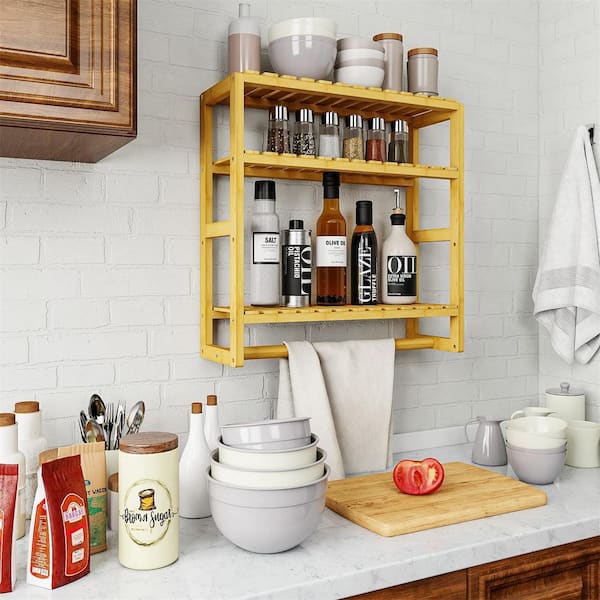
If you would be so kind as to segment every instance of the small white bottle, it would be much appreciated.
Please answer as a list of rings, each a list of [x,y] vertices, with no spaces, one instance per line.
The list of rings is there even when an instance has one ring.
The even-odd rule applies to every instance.
[[[207,468],[210,464],[209,448],[206,442],[204,431],[204,415],[202,411],[202,403],[192,403],[189,425],[189,433],[187,443],[179,461],[179,515],[184,518],[201,518],[210,516],[210,512],[206,474]]]
[[[25,501],[25,518],[30,519],[37,483],[37,472],[39,464],[39,454],[47,448],[47,440],[41,435],[41,414],[38,401],[24,401],[15,403],[14,409],[16,422],[18,426],[18,450],[24,454],[26,466]]]
[[[240,3],[238,8],[239,14],[239,18],[230,23],[228,30],[228,73],[241,72],[249,70],[260,71],[260,57],[261,47],[260,26],[257,18],[250,16],[250,3]]]
[[[381,301],[385,304],[410,304],[416,302],[417,296],[417,257],[416,246],[406,234],[405,223],[405,217],[399,206],[399,198],[400,190],[394,190],[396,197],[396,206],[390,218],[392,226],[389,236],[384,240],[382,248],[381,289]]]
[[[5,464],[18,464],[18,487],[15,526],[16,528],[16,539],[22,538],[25,534],[25,485],[26,475],[25,457],[18,449],[18,426],[13,413],[0,413],[0,463]]]
[[[254,208],[251,225],[252,249],[250,271],[250,304],[261,306],[274,306],[279,304],[280,296],[279,275],[280,269],[279,218],[275,211],[275,182],[270,180],[255,181]]]
[[[219,423],[218,415],[217,396],[212,394],[207,396],[205,409],[204,430],[206,440],[209,451],[211,451],[217,448],[221,434]]]

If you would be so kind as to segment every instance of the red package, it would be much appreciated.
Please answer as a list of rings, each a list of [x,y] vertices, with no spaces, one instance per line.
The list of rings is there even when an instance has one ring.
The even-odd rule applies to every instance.
[[[16,529],[15,524],[18,481],[18,464],[0,464],[0,593],[13,591],[16,577],[14,545],[16,538]]]
[[[38,487],[32,513],[27,575],[27,581],[32,584],[51,589],[67,584],[80,578],[90,572],[90,540],[87,496],[79,455],[57,459],[40,465]]]

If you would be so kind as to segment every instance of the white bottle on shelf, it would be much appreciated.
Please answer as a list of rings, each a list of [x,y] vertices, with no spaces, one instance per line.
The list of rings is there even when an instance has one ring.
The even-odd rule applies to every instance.
[[[25,534],[25,475],[26,469],[25,464],[25,456],[18,449],[18,426],[13,413],[0,413],[0,463],[5,464],[18,464],[18,484],[16,514],[15,524],[16,530],[16,539],[22,538]]]
[[[179,462],[179,516],[185,518],[201,518],[210,516],[210,512],[206,471],[210,463],[209,449],[204,435],[204,415],[202,411],[202,402],[192,403],[189,425],[189,431],[188,440]]]
[[[399,190],[394,190],[396,197],[395,208],[390,217],[392,225],[390,235],[383,241],[382,252],[381,279],[381,301],[385,304],[410,304],[416,302],[417,296],[417,257],[416,246],[406,233],[405,224],[405,216],[399,206]]]
[[[14,409],[16,422],[18,426],[18,449],[25,455],[25,475],[26,479],[25,486],[25,517],[30,519],[37,483],[37,472],[39,464],[39,454],[47,448],[47,441],[41,434],[41,414],[38,401],[22,401],[15,403]]]
[[[207,444],[210,452],[218,447],[219,439],[221,432],[219,424],[217,399],[217,395],[208,395],[206,400],[204,426],[204,431]]]

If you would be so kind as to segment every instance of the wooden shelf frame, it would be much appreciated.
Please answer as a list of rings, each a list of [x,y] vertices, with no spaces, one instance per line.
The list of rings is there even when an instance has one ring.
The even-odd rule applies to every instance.
[[[397,319],[406,319],[406,337],[395,341],[396,349],[434,349],[461,353],[464,343],[464,257],[463,253],[464,175],[464,126],[463,105],[454,100],[393,91],[249,71],[230,75],[204,92],[200,100],[200,152],[201,186],[200,237],[201,357],[230,366],[242,366],[247,359],[287,357],[286,345],[244,346],[244,326],[252,324]],[[244,177],[320,181],[325,171],[339,171],[343,183],[406,187],[407,232],[416,244],[447,241],[450,249],[449,260],[450,295],[448,304],[428,304],[325,307],[313,306],[299,309],[244,306]],[[411,163],[401,164],[318,157],[302,157],[247,150],[244,145],[244,108],[267,109],[278,103],[286,104],[291,111],[306,106],[317,112],[336,109],[342,116],[357,112],[364,117],[383,116],[386,120],[403,119],[408,122]],[[415,183],[421,178],[447,180],[449,184],[449,226],[444,228],[419,229],[419,186]],[[419,165],[419,129],[449,121],[450,150],[448,166]],[[213,242],[219,238],[228,238],[230,262],[229,282],[230,307],[213,306]],[[229,104],[229,156],[214,161],[214,107]],[[229,177],[229,220],[213,221],[214,176]],[[449,337],[424,335],[419,332],[419,318],[444,317],[449,319]],[[229,347],[217,346],[214,337],[215,323],[229,321]]]

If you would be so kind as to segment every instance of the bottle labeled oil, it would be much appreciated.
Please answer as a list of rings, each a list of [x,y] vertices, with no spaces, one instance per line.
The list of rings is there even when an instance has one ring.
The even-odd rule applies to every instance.
[[[369,305],[377,303],[377,239],[372,223],[372,201],[361,200],[356,203],[356,226],[353,234],[351,246],[351,302],[355,305]]]
[[[302,220],[289,220],[289,229],[282,231],[281,261],[282,265],[281,274],[281,306],[297,308],[310,305],[311,287],[312,258],[310,232],[304,230],[304,224]]]
[[[339,208],[339,173],[335,172],[323,173],[323,182],[324,192],[323,209],[317,221],[316,254],[316,299],[318,305],[346,305],[346,275],[347,259],[346,236],[346,222]]]

